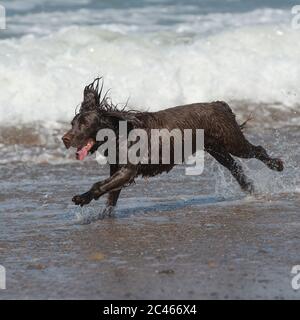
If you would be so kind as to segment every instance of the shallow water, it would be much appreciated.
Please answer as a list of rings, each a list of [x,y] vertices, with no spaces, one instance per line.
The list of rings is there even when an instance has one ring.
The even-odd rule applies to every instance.
[[[257,0],[229,1],[217,0],[158,0],[100,1],[96,0],[30,1],[9,0],[0,2],[7,8],[7,30],[0,30],[0,263],[7,268],[7,290],[0,290],[0,299],[84,298],[192,298],[288,298],[299,299],[299,292],[293,291],[290,284],[292,266],[299,263],[300,153],[299,140],[300,50],[299,31],[291,28],[293,1]],[[204,173],[200,177],[184,176],[184,167],[178,167],[169,173],[147,180],[137,179],[135,184],[123,190],[114,216],[102,218],[101,213],[105,203],[104,197],[82,209],[75,207],[71,201],[73,195],[87,191],[93,183],[107,176],[108,168],[98,166],[92,158],[82,162],[75,162],[73,149],[66,151],[62,146],[61,137],[81,100],[84,86],[100,75],[105,76],[105,88],[111,88],[114,103],[123,103],[130,97],[129,108],[154,111],[175,105],[205,101],[224,100],[231,104],[240,124],[252,113],[253,117],[246,134],[252,143],[262,145],[274,156],[283,158],[286,169],[281,173],[271,171],[256,160],[242,160],[245,171],[255,183],[256,196],[245,196],[227,171],[207,156]]]
[[[178,167],[169,173],[150,179],[137,179],[136,183],[122,191],[118,206],[113,216],[93,221],[103,208],[105,198],[82,209],[73,206],[71,202],[72,195],[86,191],[93,183],[107,176],[108,168],[99,166],[95,161],[60,163],[55,164],[18,162],[2,164],[0,168],[1,207],[0,242],[1,263],[7,269],[7,290],[0,291],[0,298],[80,298],[196,298],[299,298],[299,294],[293,291],[290,284],[292,266],[298,263],[300,218],[299,177],[299,130],[284,126],[278,131],[267,129],[263,131],[249,129],[247,135],[254,141],[259,141],[277,156],[281,156],[286,164],[286,170],[282,173],[273,172],[255,160],[242,161],[247,172],[254,181],[258,192],[256,196],[249,197],[242,193],[227,171],[215,163],[210,157],[206,157],[204,174],[198,177],[185,176],[183,167]]]

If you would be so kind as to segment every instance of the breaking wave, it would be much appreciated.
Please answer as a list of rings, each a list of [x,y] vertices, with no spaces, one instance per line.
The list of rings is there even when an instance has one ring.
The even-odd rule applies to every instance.
[[[0,63],[0,122],[12,124],[40,121],[61,122],[69,121],[82,97],[83,87],[98,75],[104,75],[107,88],[112,88],[112,97],[115,102],[125,102],[130,96],[130,106],[150,110],[157,110],[174,105],[199,101],[224,100],[228,101],[237,100],[260,104],[271,105],[283,111],[290,110],[298,111],[300,88],[300,53],[299,31],[291,29],[287,26],[255,26],[225,31],[217,34],[190,38],[181,37],[178,33],[152,33],[139,35],[108,31],[95,26],[66,28],[48,36],[40,37],[31,35],[16,39],[1,40]]]

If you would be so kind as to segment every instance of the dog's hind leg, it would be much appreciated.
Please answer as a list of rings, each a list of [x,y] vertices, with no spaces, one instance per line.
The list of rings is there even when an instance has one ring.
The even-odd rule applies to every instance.
[[[254,193],[254,187],[252,182],[245,174],[242,167],[229,153],[224,150],[220,149],[216,150],[212,149],[207,149],[207,152],[211,154],[216,160],[230,171],[233,176],[237,181],[242,189],[243,190],[250,193]]]
[[[283,171],[284,167],[283,162],[281,159],[275,158],[271,158],[267,153],[265,149],[261,146],[253,146],[252,144],[251,149],[251,153],[252,153],[254,158],[256,158],[261,161],[269,167],[270,169],[278,171]]]
[[[236,152],[230,152],[234,155],[241,158],[245,158],[247,159],[251,158],[255,158],[261,161],[271,169],[277,171],[283,171],[284,167],[283,161],[281,159],[277,158],[271,158],[266,151],[262,146],[255,146],[248,142],[247,143],[247,148],[246,148],[241,152],[242,151]]]

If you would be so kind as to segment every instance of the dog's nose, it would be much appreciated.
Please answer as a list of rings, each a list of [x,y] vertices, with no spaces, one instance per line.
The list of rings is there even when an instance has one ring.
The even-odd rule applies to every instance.
[[[62,140],[66,148],[69,149],[71,145],[71,140],[70,136],[66,135],[65,134],[62,138]]]

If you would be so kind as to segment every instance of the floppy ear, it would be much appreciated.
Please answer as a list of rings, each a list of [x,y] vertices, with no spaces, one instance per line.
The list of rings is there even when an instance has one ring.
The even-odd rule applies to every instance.
[[[142,124],[142,122],[136,117],[135,113],[131,112],[121,111],[117,111],[113,112],[106,112],[104,116],[110,118],[112,122],[113,122],[115,127],[118,127],[120,121],[127,121],[127,126],[129,131],[135,128],[140,128]]]
[[[84,92],[83,101],[81,105],[80,112],[83,111],[92,111],[96,109],[99,104],[99,102],[103,87],[103,82],[99,93],[99,81],[103,78],[96,78],[92,83],[85,87]]]

